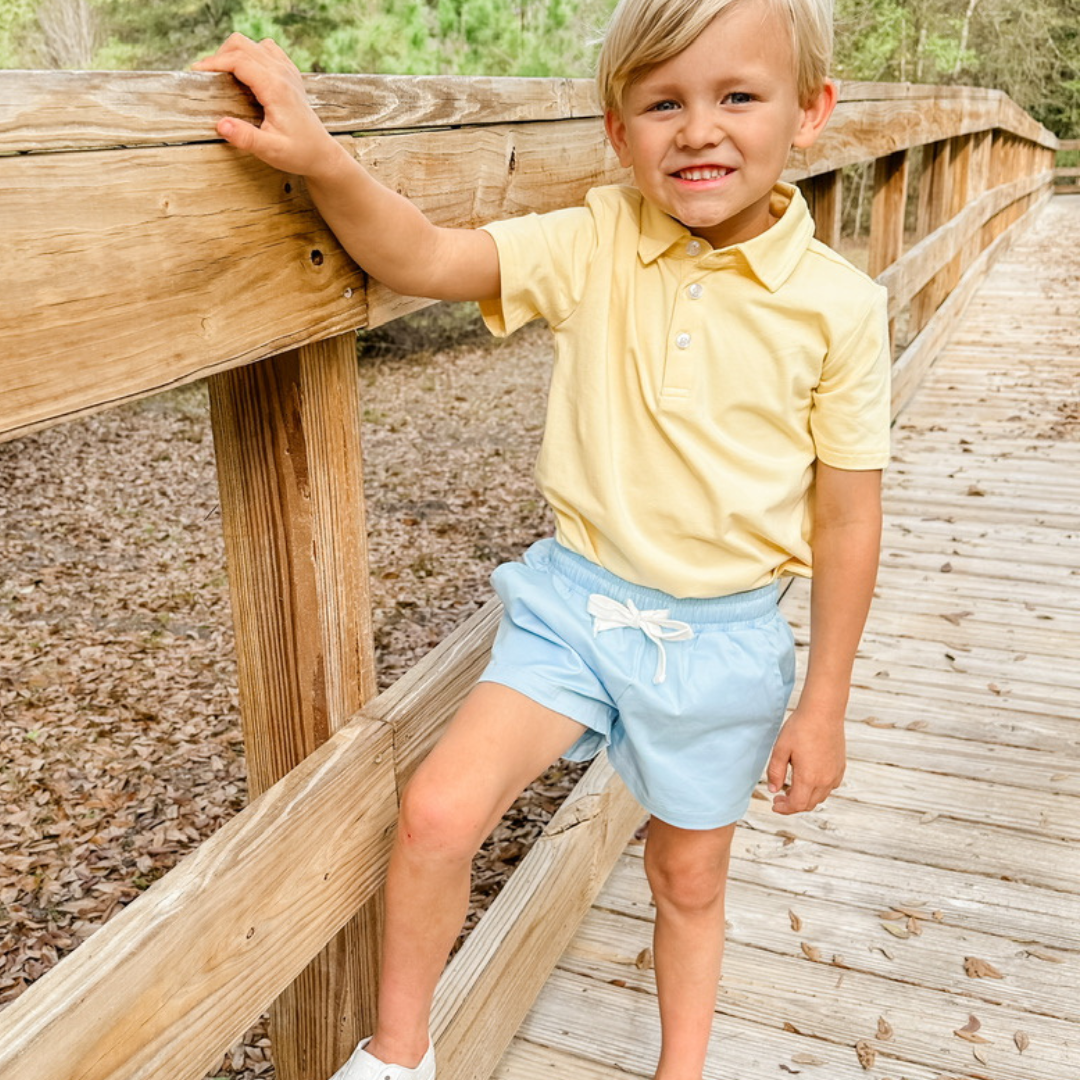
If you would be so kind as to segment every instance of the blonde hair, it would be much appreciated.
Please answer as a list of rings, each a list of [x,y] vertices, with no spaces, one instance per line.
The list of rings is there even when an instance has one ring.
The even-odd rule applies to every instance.
[[[650,70],[681,52],[691,44],[722,11],[745,0],[620,0],[609,21],[598,59],[597,82],[604,110],[619,111],[625,90]],[[826,81],[831,60],[833,39],[833,0],[763,0],[779,13],[790,28],[792,45],[797,65],[797,85],[800,102],[805,106],[814,98]]]

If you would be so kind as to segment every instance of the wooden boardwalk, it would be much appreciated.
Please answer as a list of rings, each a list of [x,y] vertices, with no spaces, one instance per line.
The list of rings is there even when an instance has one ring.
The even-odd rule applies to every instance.
[[[1080,1073],[1080,595],[1080,195],[1053,199],[1031,231],[996,265],[976,296],[959,331],[898,423],[887,486],[885,546],[877,600],[858,663],[848,723],[850,763],[844,786],[816,813],[781,819],[757,798],[739,832],[730,885],[728,948],[707,1078],[753,1080],[796,1075],[823,1080],[1078,1080]],[[635,962],[650,943],[652,916],[639,845],[629,847],[494,1075],[499,1079],[650,1077],[659,1043],[652,972]],[[807,589],[793,588],[784,604],[798,637],[806,638]]]

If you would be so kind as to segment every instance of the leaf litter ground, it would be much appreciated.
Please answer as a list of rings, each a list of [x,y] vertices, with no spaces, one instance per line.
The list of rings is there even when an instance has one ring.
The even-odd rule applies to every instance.
[[[247,795],[227,586],[205,387],[198,384],[0,446],[0,1007],[10,1001],[243,807]],[[488,343],[362,364],[365,467],[379,686],[386,687],[490,597],[490,570],[551,531],[551,518],[532,485],[551,359],[548,336],[538,326],[519,333],[510,344]],[[558,762],[522,796],[476,860],[469,929],[582,771]],[[261,1022],[222,1061],[214,1077],[272,1077],[269,1041]]]

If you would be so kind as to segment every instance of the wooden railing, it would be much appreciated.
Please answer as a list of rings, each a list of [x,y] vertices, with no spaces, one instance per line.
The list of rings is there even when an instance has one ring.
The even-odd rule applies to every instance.
[[[360,396],[353,330],[388,321],[426,302],[393,294],[353,265],[312,209],[301,182],[238,155],[215,138],[213,124],[221,114],[254,116],[252,104],[227,77],[180,74],[0,73],[0,265],[3,275],[0,437],[8,438],[208,376],[235,621],[242,711],[253,803],[0,1014],[0,1080],[199,1078],[271,1003],[277,1075],[285,1080],[322,1080],[372,1022],[382,883],[399,792],[483,666],[499,615],[493,600],[386,693],[375,693],[359,438]],[[894,413],[910,396],[992,261],[1052,191],[1055,138],[998,91],[850,83],[823,140],[791,160],[787,178],[802,183],[825,241],[842,244],[842,170],[870,162],[873,171],[868,266],[890,289],[890,318],[903,345],[894,364]],[[406,192],[438,223],[463,225],[580,202],[589,186],[625,178],[605,143],[591,85],[580,81],[310,76],[309,92],[327,126],[384,182]],[[443,1080],[487,1078],[639,819],[640,812],[603,760],[594,763],[450,965],[440,985],[433,1022]],[[905,217],[917,241],[905,251]],[[910,176],[918,195],[907,213]]]
[[[1056,192],[1063,194],[1073,194],[1080,193],[1080,165],[1073,164],[1069,165],[1059,165],[1055,169]],[[1080,138],[1071,140],[1060,140],[1058,147],[1059,153],[1071,152],[1074,156],[1080,149]]]

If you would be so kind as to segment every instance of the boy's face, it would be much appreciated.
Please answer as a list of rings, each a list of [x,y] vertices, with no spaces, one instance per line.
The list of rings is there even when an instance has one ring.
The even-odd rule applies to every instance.
[[[800,106],[789,30],[777,13],[761,0],[742,0],[719,15],[687,49],[648,72],[624,91],[621,112],[606,115],[607,132],[622,164],[633,169],[635,184],[650,201],[717,248],[748,240],[771,227],[770,192],[785,167],[791,146],[809,146],[822,130],[835,102],[835,89],[830,82],[809,105]]]

